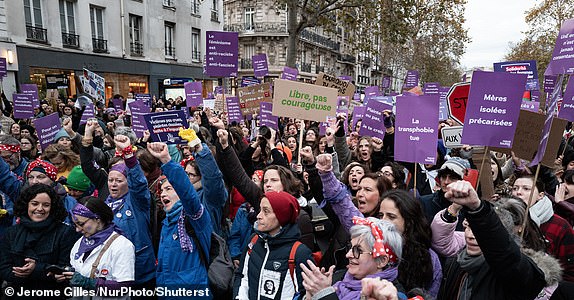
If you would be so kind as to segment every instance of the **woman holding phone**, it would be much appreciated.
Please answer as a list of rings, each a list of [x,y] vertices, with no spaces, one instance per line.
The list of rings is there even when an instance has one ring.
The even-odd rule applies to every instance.
[[[54,265],[63,267],[68,266],[70,262],[69,258],[71,249],[78,237],[73,228],[63,223],[67,215],[66,209],[54,190],[49,186],[42,184],[35,184],[23,190],[14,208],[14,215],[19,218],[19,223],[7,229],[4,239],[0,243],[0,279],[6,281],[10,287],[17,291],[23,289],[28,291],[37,290],[63,290],[66,285],[57,281],[55,277],[49,274],[49,266]],[[25,299],[35,299],[26,295]]]

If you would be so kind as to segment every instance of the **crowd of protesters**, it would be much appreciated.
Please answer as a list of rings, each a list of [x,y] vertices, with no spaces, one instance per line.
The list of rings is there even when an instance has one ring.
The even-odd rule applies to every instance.
[[[259,125],[257,114],[240,122],[228,122],[226,114],[207,108],[186,108],[182,98],[164,100],[152,98],[152,112],[189,109],[190,129],[181,128],[178,135],[186,142],[175,146],[153,141],[146,130],[139,139],[132,129],[130,112],[96,104],[95,118],[81,122],[83,110],[73,99],[56,101],[54,106],[43,100],[35,112],[35,119],[58,113],[63,124],[50,145],[42,147],[32,121],[14,119],[8,100],[2,107],[0,145],[0,278],[4,298],[42,298],[36,294],[8,294],[6,290],[59,291],[53,298],[107,298],[105,291],[154,290],[161,288],[206,290],[186,298],[251,299],[574,299],[574,145],[567,127],[554,167],[541,166],[537,177],[529,162],[512,154],[472,155],[479,147],[447,148],[437,135],[437,165],[394,161],[394,114],[384,111],[385,139],[360,135],[358,126],[350,126],[354,116],[341,114],[322,134],[316,122],[280,117],[277,129]],[[216,236],[225,241],[234,273],[227,291],[212,291],[211,260]],[[493,192],[488,195],[467,177],[471,171],[481,167],[492,179]],[[116,298],[181,298],[177,295],[110,293]],[[436,127],[453,125],[447,119]],[[473,157],[487,158],[484,164]]]

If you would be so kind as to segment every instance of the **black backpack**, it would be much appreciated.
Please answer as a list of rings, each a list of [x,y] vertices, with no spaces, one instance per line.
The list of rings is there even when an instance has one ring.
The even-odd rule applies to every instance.
[[[185,223],[186,230],[188,234],[193,240],[196,246],[199,250],[200,261],[206,268],[208,272],[208,277],[210,289],[214,299],[227,299],[232,297],[233,287],[233,283],[234,267],[226,241],[221,237],[215,233],[212,232],[211,237],[211,246],[208,260],[205,253],[201,248],[200,244],[193,228],[186,218]]]

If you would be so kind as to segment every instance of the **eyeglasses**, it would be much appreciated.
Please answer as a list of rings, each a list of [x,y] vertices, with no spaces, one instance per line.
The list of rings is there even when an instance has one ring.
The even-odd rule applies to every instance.
[[[1,155],[0,157],[5,160],[8,160],[12,158],[16,153],[17,152],[12,152],[8,155]]]
[[[352,254],[355,259],[359,259],[360,255],[365,253],[371,255],[372,255],[372,252],[363,251],[358,244],[356,245],[354,245],[348,244],[348,249],[349,247]]]
[[[74,222],[75,227],[82,228],[83,228],[85,224],[89,222],[92,219],[87,219],[86,221],[82,222]]]
[[[385,171],[381,173],[382,175],[388,177],[393,176],[393,173],[388,171]]]

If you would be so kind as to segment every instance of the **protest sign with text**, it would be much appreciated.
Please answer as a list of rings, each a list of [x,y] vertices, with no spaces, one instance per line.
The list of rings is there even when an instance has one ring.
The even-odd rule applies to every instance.
[[[58,113],[54,113],[47,116],[33,120],[34,126],[36,128],[36,132],[38,136],[41,146],[43,150],[53,143],[55,135],[62,129],[62,125]]]
[[[312,120],[320,122],[324,122],[327,116],[332,116],[336,114],[338,96],[337,89],[286,80],[277,79],[274,86],[273,115],[277,116],[298,118],[308,120]]]
[[[320,72],[317,77],[315,84],[323,87],[336,88],[339,96],[348,96],[350,100],[355,92],[355,86],[348,80],[341,79],[341,77],[337,77]]]
[[[524,74],[528,75],[525,87],[526,90],[539,90],[538,73],[537,68],[537,64],[535,60],[528,60],[526,61],[517,61],[494,63],[493,66],[495,72],[506,72],[514,74]]]
[[[563,22],[558,34],[554,50],[550,61],[544,75],[573,74],[574,74],[574,19],[569,19]]]
[[[475,71],[473,74],[470,92],[466,111],[462,141],[463,144],[511,148],[519,115],[521,102],[527,75],[523,74],[514,74],[502,72],[491,72]]]
[[[214,77],[236,77],[238,69],[238,32],[206,31],[206,48],[205,74]]]
[[[570,121],[574,121],[574,76],[570,76],[565,90],[563,96],[563,101],[559,112],[558,117]]]
[[[252,56],[252,64],[254,69],[254,73],[255,77],[263,77],[268,75],[268,68],[267,55],[263,53],[264,54],[260,54]]]
[[[186,142],[179,137],[178,134],[180,128],[187,128],[188,124],[184,112],[180,110],[174,110],[162,112],[145,114],[144,117],[146,125],[150,132],[150,137],[153,142],[163,142],[169,144],[181,144]]]
[[[143,132],[147,129],[146,123],[143,115],[150,113],[151,109],[141,100],[137,100],[130,103],[129,105],[132,115],[132,128],[137,137],[140,138],[143,136]]]
[[[278,130],[278,117],[273,115],[272,113],[273,109],[273,103],[267,102],[261,102],[260,105],[260,124],[261,126],[265,126]]]
[[[186,106],[189,107],[196,107],[201,105],[203,100],[202,93],[202,82],[200,81],[196,81],[194,82],[186,82],[184,83],[184,87],[186,99]]]
[[[438,95],[432,95],[416,96],[409,95],[405,96],[398,96],[396,102],[395,139],[395,160],[398,161],[428,164],[435,164],[437,151],[437,134],[439,99]]]
[[[259,84],[241,88],[238,88],[238,93],[240,104],[241,111],[244,115],[249,114],[258,113],[260,106],[260,102],[272,102],[273,98],[272,99],[271,83],[262,83],[264,84]]]
[[[13,94],[13,98],[14,112],[13,111],[14,118],[21,119],[26,119],[34,117],[33,95],[29,94]],[[4,129],[7,130],[9,129]]]
[[[359,132],[359,135],[363,136],[366,135],[373,137],[384,138],[386,129],[384,125],[384,110],[392,111],[392,107],[386,103],[380,102],[375,100],[371,100],[366,106],[366,109],[364,114]]]
[[[444,145],[447,148],[458,148],[464,146],[461,142],[462,136],[463,126],[448,126],[441,128],[441,134]]]

